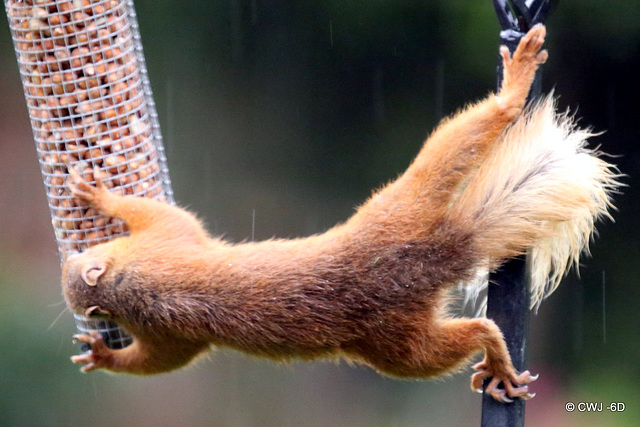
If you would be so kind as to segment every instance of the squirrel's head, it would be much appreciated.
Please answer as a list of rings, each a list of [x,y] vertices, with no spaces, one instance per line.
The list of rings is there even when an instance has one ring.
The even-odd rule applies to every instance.
[[[122,289],[127,286],[127,275],[122,267],[124,263],[119,263],[111,250],[111,242],[97,245],[88,249],[82,253],[68,256],[62,266],[62,287],[64,296],[68,306],[75,312],[90,317],[99,317],[111,319],[121,317],[121,306],[118,295],[122,293]]]

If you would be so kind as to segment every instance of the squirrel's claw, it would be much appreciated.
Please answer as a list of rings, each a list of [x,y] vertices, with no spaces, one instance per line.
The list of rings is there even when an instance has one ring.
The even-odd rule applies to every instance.
[[[93,205],[98,199],[101,192],[106,190],[103,184],[99,168],[94,168],[93,174],[95,182],[95,186],[88,183],[83,178],[73,167],[68,166],[69,178],[67,181],[67,185],[69,188],[72,196]]]
[[[75,343],[80,342],[88,344],[91,348],[90,352],[80,355],[72,356],[70,360],[74,363],[86,364],[81,369],[82,372],[89,372],[97,369],[110,367],[110,362],[113,358],[113,351],[107,347],[107,346],[102,335],[95,331],[91,331],[90,335],[78,334],[73,336],[73,342]]]
[[[482,392],[482,383],[485,378],[493,377],[485,389],[485,393],[489,394],[496,400],[503,403],[509,403],[513,401],[512,398],[520,398],[526,400],[533,398],[536,393],[530,393],[527,384],[536,380],[539,375],[531,375],[528,370],[524,371],[518,375],[514,373],[506,373],[494,372],[495,370],[489,367],[485,361],[474,365],[474,369],[480,370],[472,376],[471,387],[474,391]],[[504,389],[497,388],[500,383],[504,384]]]

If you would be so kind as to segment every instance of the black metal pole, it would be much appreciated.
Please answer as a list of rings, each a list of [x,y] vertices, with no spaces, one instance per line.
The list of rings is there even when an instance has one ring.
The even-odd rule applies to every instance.
[[[488,289],[487,316],[496,322],[503,334],[515,369],[519,372],[525,370],[530,308],[530,275],[527,266],[527,257],[523,256],[508,262],[489,278],[491,284]],[[493,0],[498,19],[503,29],[500,34],[501,45],[506,45],[512,53],[525,33],[535,24],[544,22],[552,6],[556,3],[549,0]],[[518,427],[524,426],[525,401],[518,398],[512,403],[501,403],[496,401],[489,395],[483,393],[481,426],[486,427],[497,427],[501,426]],[[529,101],[541,95],[540,69],[529,92]],[[502,63],[500,59],[497,71],[498,89],[501,84],[503,73]],[[486,388],[490,379],[486,379],[484,386]]]

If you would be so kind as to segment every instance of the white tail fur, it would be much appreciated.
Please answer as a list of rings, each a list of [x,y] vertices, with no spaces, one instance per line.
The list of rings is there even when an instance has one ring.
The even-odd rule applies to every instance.
[[[611,218],[608,211],[612,206],[610,196],[620,184],[617,180],[620,176],[615,167],[601,159],[597,151],[586,148],[586,139],[594,135],[588,130],[577,128],[571,115],[556,113],[553,98],[549,95],[525,111],[518,120],[501,135],[488,159],[482,164],[455,201],[450,212],[453,219],[471,228],[486,259],[479,260],[478,273],[496,268],[506,259],[529,251],[532,269],[531,295],[532,307],[538,307],[542,300],[554,291],[570,265],[577,264],[581,252],[586,251],[597,220],[604,216]]]

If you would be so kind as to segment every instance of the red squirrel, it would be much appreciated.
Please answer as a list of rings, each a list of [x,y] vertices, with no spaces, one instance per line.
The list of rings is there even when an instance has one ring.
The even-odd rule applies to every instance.
[[[91,345],[91,352],[71,358],[86,371],[98,369],[136,374],[153,374],[181,368],[215,345],[283,361],[292,359],[341,358],[368,365],[383,374],[399,377],[430,378],[460,370],[477,352],[484,352],[484,360],[476,365],[471,387],[480,391],[483,379],[493,377],[486,391],[499,401],[532,397],[527,384],[538,378],[527,371],[519,373],[513,367],[500,329],[488,318],[453,318],[447,311],[448,295],[460,284],[475,282],[480,273],[497,269],[505,260],[529,251],[534,262],[533,302],[537,303],[555,287],[567,268],[587,246],[596,219],[609,213],[611,191],[617,186],[615,169],[583,146],[590,133],[574,128],[571,117],[556,114],[550,97],[525,110],[525,102],[536,70],[549,56],[542,49],[546,28],[538,24],[524,36],[512,56],[506,47],[499,49],[505,67],[501,90],[441,123],[403,175],[375,193],[349,220],[321,234],[305,238],[233,244],[209,235],[196,217],[184,209],[151,199],[112,194],[101,182],[99,171],[95,172],[95,186],[88,183],[70,166],[68,184],[74,197],[107,215],[125,221],[131,234],[90,248],[83,253],[69,256],[63,265],[62,286],[67,303],[75,312],[116,322],[132,335],[134,343],[123,349],[109,350],[100,334],[76,335],[73,339]]]

